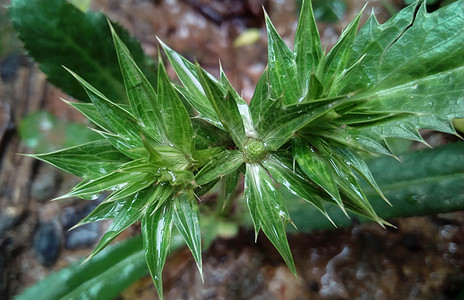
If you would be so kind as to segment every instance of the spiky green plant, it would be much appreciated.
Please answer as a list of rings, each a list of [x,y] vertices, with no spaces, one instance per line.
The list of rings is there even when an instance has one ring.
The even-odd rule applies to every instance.
[[[434,13],[427,13],[425,5],[418,2],[404,9],[383,25],[379,24],[373,14],[357,33],[361,12],[345,29],[336,45],[326,54],[322,49],[310,1],[303,1],[293,52],[282,40],[266,15],[267,32],[269,44],[268,63],[249,106],[234,90],[222,70],[218,80],[160,42],[182,85],[171,84],[160,57],[156,89],[151,86],[113,29],[112,34],[130,105],[117,105],[70,70],[85,90],[93,103],[69,103],[89,118],[96,126],[101,140],[51,153],[33,156],[85,179],[60,199],[73,196],[92,199],[104,191],[112,191],[108,198],[76,226],[99,220],[114,219],[89,259],[106,247],[118,234],[137,221],[141,220],[146,261],[160,297],[163,298],[161,274],[166,257],[174,224],[190,249],[201,273],[201,244],[197,196],[206,192],[222,179],[232,186],[237,185],[237,173],[245,172],[245,196],[256,234],[262,230],[280,253],[292,272],[297,273],[286,236],[286,226],[291,220],[280,192],[284,188],[313,205],[329,218],[324,207],[331,204],[366,217],[382,225],[388,223],[377,216],[360,188],[359,180],[365,180],[383,197],[381,192],[358,152],[392,155],[387,142],[387,138],[403,138],[423,142],[417,129],[424,128],[455,134],[451,119],[464,116],[464,1],[460,0]]]

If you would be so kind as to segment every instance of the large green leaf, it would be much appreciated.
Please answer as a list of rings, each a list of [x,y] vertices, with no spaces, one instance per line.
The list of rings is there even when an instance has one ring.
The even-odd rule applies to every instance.
[[[12,0],[11,4],[10,13],[14,26],[29,53],[39,64],[40,68],[47,76],[49,81],[62,89],[68,94],[82,101],[88,101],[86,95],[72,77],[63,70],[61,66],[66,66],[86,78],[113,101],[125,103],[126,99],[116,56],[114,52],[106,17],[102,14],[90,11],[85,14],[65,0]],[[139,43],[132,38],[127,31],[114,24],[116,30],[130,50],[135,60],[149,78],[154,81],[152,66],[147,63],[148,59],[144,55]]]
[[[92,179],[106,175],[114,171],[123,164],[129,161],[129,158],[128,158],[118,151],[106,140],[98,140],[96,141],[73,147],[49,153],[33,155],[28,155],[51,164],[65,171],[80,177]]]
[[[349,112],[360,114],[393,113],[399,117],[366,124],[360,128],[349,129],[351,133],[359,135],[359,143],[368,148],[371,143],[381,144],[387,137],[396,137],[419,140],[417,129],[424,128],[454,133],[450,119],[464,116],[464,58],[461,54],[464,50],[464,1],[459,1],[428,14],[423,3],[415,13],[416,3],[401,12],[394,18],[380,26],[373,17],[364,25],[355,41],[356,45],[352,61],[365,54],[365,58],[361,61],[346,89],[352,91],[359,88],[371,88],[364,94],[358,96],[370,100]],[[379,147],[370,147],[372,151],[386,152]]]
[[[167,201],[155,211],[153,213],[149,212],[142,217],[142,232],[144,239],[144,249],[146,262],[155,285],[160,299],[163,299],[162,276],[162,272],[169,248],[171,237],[173,210],[173,201]]]
[[[245,195],[250,212],[254,225],[256,233],[261,229],[280,253],[286,263],[292,272],[296,274],[295,266],[286,235],[285,228],[285,222],[290,220],[286,207],[280,194],[269,175],[263,167],[258,164],[247,164],[245,178]]]

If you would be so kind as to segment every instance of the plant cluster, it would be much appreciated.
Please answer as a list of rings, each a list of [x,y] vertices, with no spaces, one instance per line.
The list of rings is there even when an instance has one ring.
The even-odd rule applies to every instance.
[[[384,225],[389,224],[377,215],[360,187],[361,179],[370,184],[379,195],[383,196],[360,153],[394,155],[388,145],[388,138],[402,138],[423,142],[417,129],[424,128],[456,134],[450,120],[464,117],[464,42],[462,29],[464,24],[464,1],[460,0],[434,13],[427,13],[425,4],[417,2],[407,7],[381,26],[373,14],[358,32],[362,12],[348,25],[333,48],[327,54],[322,48],[310,1],[303,1],[293,51],[283,41],[266,14],[268,45],[268,64],[248,105],[233,88],[222,70],[218,80],[197,65],[190,62],[161,42],[162,47],[181,84],[172,83],[168,77],[161,56],[158,61],[156,86],[152,86],[132,57],[128,49],[110,24],[111,30],[129,104],[115,104],[119,99],[109,99],[76,73],[68,70],[82,86],[92,103],[67,102],[94,123],[101,139],[74,147],[46,154],[30,155],[83,178],[82,182],[60,198],[77,197],[93,200],[106,190],[112,192],[99,206],[75,226],[101,220],[114,219],[107,231],[88,259],[100,252],[124,230],[137,221],[141,221],[146,261],[159,294],[162,299],[162,271],[168,251],[174,224],[189,247],[201,273],[202,268],[198,199],[221,180],[229,191],[236,188],[240,174],[244,174],[244,195],[257,235],[262,230],[279,252],[292,272],[297,273],[286,235],[286,225],[292,222],[281,191],[285,189],[314,206],[329,219],[326,205],[336,205],[344,212],[350,211]]]

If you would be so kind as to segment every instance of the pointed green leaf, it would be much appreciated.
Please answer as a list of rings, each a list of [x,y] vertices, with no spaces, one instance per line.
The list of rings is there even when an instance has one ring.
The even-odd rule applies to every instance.
[[[91,179],[97,178],[108,174],[119,168],[119,166],[129,161],[129,158],[118,151],[106,140],[99,140],[89,143],[49,153],[33,155],[29,155],[53,165],[65,171],[80,177]]]
[[[286,188],[292,194],[305,200],[313,205],[325,216],[331,221],[331,220],[326,211],[323,203],[333,201],[329,195],[325,195],[322,191],[318,189],[310,179],[306,177],[302,171],[297,166],[293,166],[291,159],[273,153],[269,158],[263,161],[263,166],[267,169],[274,180]]]
[[[164,139],[163,132],[163,126],[160,111],[157,106],[157,99],[155,91],[152,86],[137,65],[128,49],[110,24],[111,31],[122,75],[124,80],[124,84],[131,109],[140,125],[151,138],[160,145]]]
[[[75,225],[69,230],[71,230],[86,224],[115,218],[119,213],[124,212],[123,210],[127,201],[130,201],[130,199],[120,199],[119,201],[109,202],[105,202],[98,205],[91,213],[81,220]]]
[[[203,149],[216,147],[221,146],[226,146],[231,143],[229,135],[225,131],[221,130],[207,122],[201,119],[195,118],[191,120],[194,132],[195,144],[196,149]]]
[[[230,89],[225,93],[218,84],[218,83],[214,81],[197,65],[197,73],[201,84],[207,96],[207,97],[224,127],[230,135],[238,147],[242,148],[246,141],[245,129],[239,109]]]
[[[208,164],[206,165],[196,174],[195,179],[196,184],[203,185],[216,179],[217,178],[221,178],[226,175],[238,169],[244,161],[244,157],[241,151],[233,150],[225,150],[216,156],[212,158]]]
[[[348,68],[349,60],[354,39],[355,39],[360,20],[363,10],[358,14],[355,19],[351,21],[347,27],[345,28],[336,44],[326,56],[322,75],[324,88],[328,90],[328,97],[334,96],[338,94],[339,89],[337,86],[338,81],[343,80],[343,77],[339,79],[343,75],[342,71]]]
[[[68,104],[79,111],[80,112],[86,117],[94,124],[106,131],[111,132],[112,130],[111,128],[105,120],[100,114],[93,103],[80,103],[76,102],[64,101]]]
[[[250,212],[256,228],[261,228],[265,234],[280,253],[287,265],[294,274],[296,274],[296,270],[286,235],[285,226],[284,221],[290,220],[284,203],[281,195],[277,190],[272,180],[264,168],[257,164],[247,164],[247,168],[245,178],[245,195]]]
[[[140,191],[130,199],[127,200],[124,205],[122,210],[124,213],[117,214],[98,244],[93,251],[86,260],[87,261],[89,260],[101,251],[106,247],[124,230],[140,219],[145,212],[144,207],[151,197],[152,198],[154,193],[153,188],[147,188],[147,189]]]
[[[159,41],[176,73],[183,85],[179,90],[179,91],[189,103],[198,113],[199,117],[209,122],[219,128],[223,128],[221,123],[213,108],[207,98],[197,75],[196,66],[174,51],[161,41]],[[212,77],[209,73],[208,77]]]
[[[346,163],[358,172],[371,186],[378,194],[383,199],[388,203],[390,202],[386,199],[371,173],[366,163],[362,159],[359,154],[355,152],[345,148],[338,148],[336,149],[344,158]]]
[[[162,274],[165,262],[169,249],[171,239],[172,221],[173,214],[172,201],[166,202],[152,214],[145,214],[142,219],[142,233],[144,242],[145,258],[149,270],[158,293],[160,299],[163,299]]]
[[[254,93],[250,102],[250,110],[253,118],[254,124],[258,124],[263,121],[264,113],[274,101],[270,97],[270,91],[269,76],[268,69],[266,68],[260,78],[255,89]]]
[[[246,103],[232,86],[230,82],[226,76],[221,65],[220,72],[220,81],[223,89],[227,90],[229,94],[235,101],[242,119],[245,130],[247,136],[256,136],[254,125],[251,113],[250,108],[247,102]]]
[[[271,96],[275,98],[282,97],[284,105],[299,103],[301,100],[302,94],[299,80],[297,74],[297,69],[295,61],[295,57],[292,51],[288,47],[279,35],[266,14],[265,14],[268,42],[268,58],[269,80],[271,87]]]
[[[313,92],[310,83],[310,76],[312,71],[316,69],[322,56],[322,49],[319,34],[314,17],[311,0],[303,0],[301,6],[301,11],[295,36],[295,42],[294,51],[296,56],[295,61],[300,84],[303,90],[302,94],[303,98],[307,94]]]
[[[288,141],[296,132],[315,120],[344,105],[351,103],[355,103],[359,100],[354,97],[350,98],[341,96],[341,97],[326,100],[320,103],[305,103],[286,106],[282,106],[281,101],[275,101],[264,113],[263,121],[257,125],[257,129],[266,145],[269,150],[276,150]]]
[[[155,182],[155,177],[150,174],[150,175],[145,176],[144,178],[140,180],[136,180],[136,178],[131,182],[129,182],[122,188],[112,193],[109,197],[105,199],[105,202],[110,202],[118,200],[119,201],[120,199],[128,197],[145,188],[146,188]]]
[[[92,102],[97,110],[112,130],[112,132],[116,134],[126,141],[128,148],[134,148],[142,146],[142,135],[141,128],[136,124],[134,116],[120,106],[112,102],[108,99],[106,97],[78,75],[68,69],[67,69],[76,79],[86,91]]]
[[[144,158],[148,156],[147,150],[143,144],[143,138],[141,144],[136,143],[132,143],[125,138],[119,135],[110,133],[105,131],[93,130],[99,134],[115,147],[119,151],[128,157],[133,159],[137,159]]]
[[[127,170],[119,169],[119,170],[98,178],[94,180],[91,180],[80,186],[76,187],[66,194],[55,199],[61,199],[76,196],[81,196],[97,194],[103,191],[116,189],[117,190],[121,189],[137,181],[145,182],[151,180],[149,179],[154,176],[140,171],[144,170]]]
[[[320,154],[316,148],[308,145],[303,141],[299,139],[293,139],[293,157],[309,179],[311,180],[329,194],[338,205],[343,209],[343,204],[337,187],[334,179],[332,169],[328,161]]]
[[[191,155],[193,150],[193,130],[188,113],[180,98],[174,89],[167,74],[164,66],[160,59],[158,67],[158,101],[160,112],[164,122],[166,138],[171,142],[173,146],[187,155]]]
[[[203,278],[202,271],[201,246],[201,240],[199,219],[198,210],[198,205],[191,190],[177,195],[174,199],[174,222],[179,232],[183,237],[191,252],[196,262],[202,278]]]

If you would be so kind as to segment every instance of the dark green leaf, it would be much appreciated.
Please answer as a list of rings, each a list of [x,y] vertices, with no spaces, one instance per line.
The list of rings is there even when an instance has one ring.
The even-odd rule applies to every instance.
[[[144,239],[144,249],[146,262],[156,288],[160,299],[163,299],[162,276],[162,272],[168,252],[171,239],[172,221],[173,214],[172,201],[167,201],[154,212],[145,214],[142,219],[142,232]]]
[[[250,103],[250,110],[253,118],[254,124],[258,124],[263,122],[264,113],[274,101],[270,98],[270,91],[269,76],[268,69],[265,69],[258,82],[251,100]]]
[[[238,169],[244,161],[243,153],[239,151],[235,150],[225,150],[211,159],[209,163],[206,165],[196,174],[195,179],[196,184],[203,185],[212,181],[217,178],[221,178],[226,175]]]
[[[99,140],[93,142],[49,153],[34,155],[31,156],[46,162],[77,176],[89,179],[94,179],[108,174],[116,170],[124,163],[129,162],[129,158],[125,156],[114,148],[107,140]]]
[[[160,59],[158,67],[158,101],[160,112],[164,122],[166,139],[170,141],[174,147],[181,151],[186,155],[191,155],[193,151],[193,130],[188,113],[186,109],[172,85],[164,67]]]
[[[199,219],[198,212],[198,205],[192,191],[187,191],[177,195],[174,199],[174,222],[179,232],[183,237],[191,252],[196,262],[202,278],[203,278],[201,252],[201,240]]]
[[[342,72],[350,67],[348,64],[354,39],[355,39],[359,23],[363,10],[361,11],[352,22],[345,28],[335,46],[330,51],[325,58],[323,72],[321,75],[323,87],[328,91],[326,96],[331,97],[338,95],[340,89],[338,86],[339,81],[343,81],[345,76]]]
[[[85,14],[64,0],[13,0],[11,2],[10,15],[15,28],[29,53],[39,64],[40,68],[47,76],[48,80],[74,97],[82,101],[89,101],[84,92],[60,66],[64,65],[85,77],[107,96],[117,102],[125,102],[125,95],[120,73],[114,51],[106,18],[103,14],[90,11]],[[122,27],[115,25],[116,30],[130,50],[136,62],[154,82],[152,67],[147,62],[139,43],[128,34]]]

